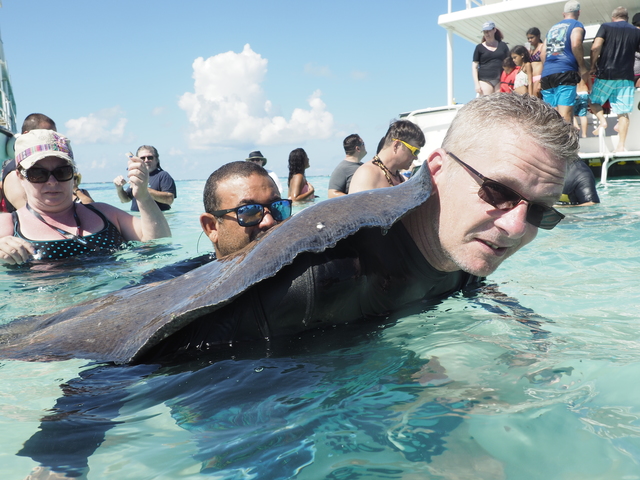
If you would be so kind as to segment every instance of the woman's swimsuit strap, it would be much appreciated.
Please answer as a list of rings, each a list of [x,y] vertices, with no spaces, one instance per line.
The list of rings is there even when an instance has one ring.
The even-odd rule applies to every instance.
[[[99,232],[82,237],[86,244],[82,244],[73,239],[68,239],[37,241],[26,238],[22,233],[20,229],[19,217],[16,212],[12,212],[12,216],[14,223],[14,236],[31,242],[37,251],[36,258],[40,260],[52,260],[68,258],[87,253],[99,251],[104,251],[111,252],[121,248],[125,241],[122,235],[115,225],[108,220],[97,208],[88,204],[83,206],[88,208],[99,216],[103,222],[104,226]]]

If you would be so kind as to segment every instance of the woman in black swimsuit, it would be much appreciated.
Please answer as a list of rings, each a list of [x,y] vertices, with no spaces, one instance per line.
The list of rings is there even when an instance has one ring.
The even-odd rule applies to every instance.
[[[509,54],[509,48],[502,40],[502,33],[496,28],[494,23],[489,21],[484,23],[482,27],[483,39],[482,43],[477,45],[473,55],[472,72],[476,93],[480,95],[486,95],[500,91],[500,79],[502,72],[502,62]]]
[[[143,241],[170,236],[171,232],[164,216],[148,192],[148,171],[144,163],[135,157],[129,163],[129,178],[140,207],[140,217],[135,217],[123,211],[104,203],[95,203],[89,206],[74,202],[73,190],[74,186],[73,177],[77,173],[69,140],[55,131],[36,129],[19,137],[16,143],[16,161],[18,177],[22,183],[27,197],[27,204],[12,214],[0,214],[0,263],[21,264],[32,259],[53,260],[75,256],[96,251],[111,251],[120,247],[125,241]]]

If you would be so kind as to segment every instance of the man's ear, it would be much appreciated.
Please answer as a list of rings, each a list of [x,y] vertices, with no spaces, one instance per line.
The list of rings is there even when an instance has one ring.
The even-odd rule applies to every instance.
[[[432,152],[426,161],[428,165],[432,178],[435,179],[443,173],[443,169],[444,157],[446,157],[446,153],[443,149],[439,148]]]
[[[211,214],[207,213],[202,213],[200,216],[200,221],[201,227],[203,231],[214,245],[216,245],[218,240],[218,226],[219,224],[217,218]]]

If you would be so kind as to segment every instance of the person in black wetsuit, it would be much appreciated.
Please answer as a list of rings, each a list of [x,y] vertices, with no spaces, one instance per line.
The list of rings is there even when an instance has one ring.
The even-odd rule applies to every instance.
[[[568,166],[563,191],[558,205],[565,206],[588,206],[600,203],[600,200],[596,190],[595,178],[593,173],[586,163],[577,156]]]

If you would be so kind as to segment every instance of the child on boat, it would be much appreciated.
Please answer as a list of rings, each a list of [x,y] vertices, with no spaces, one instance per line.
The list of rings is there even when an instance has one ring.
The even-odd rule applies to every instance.
[[[517,45],[511,50],[510,55],[514,62],[519,68],[519,72],[516,76],[514,84],[514,93],[533,95],[533,84],[531,60],[529,52],[523,45]]]

